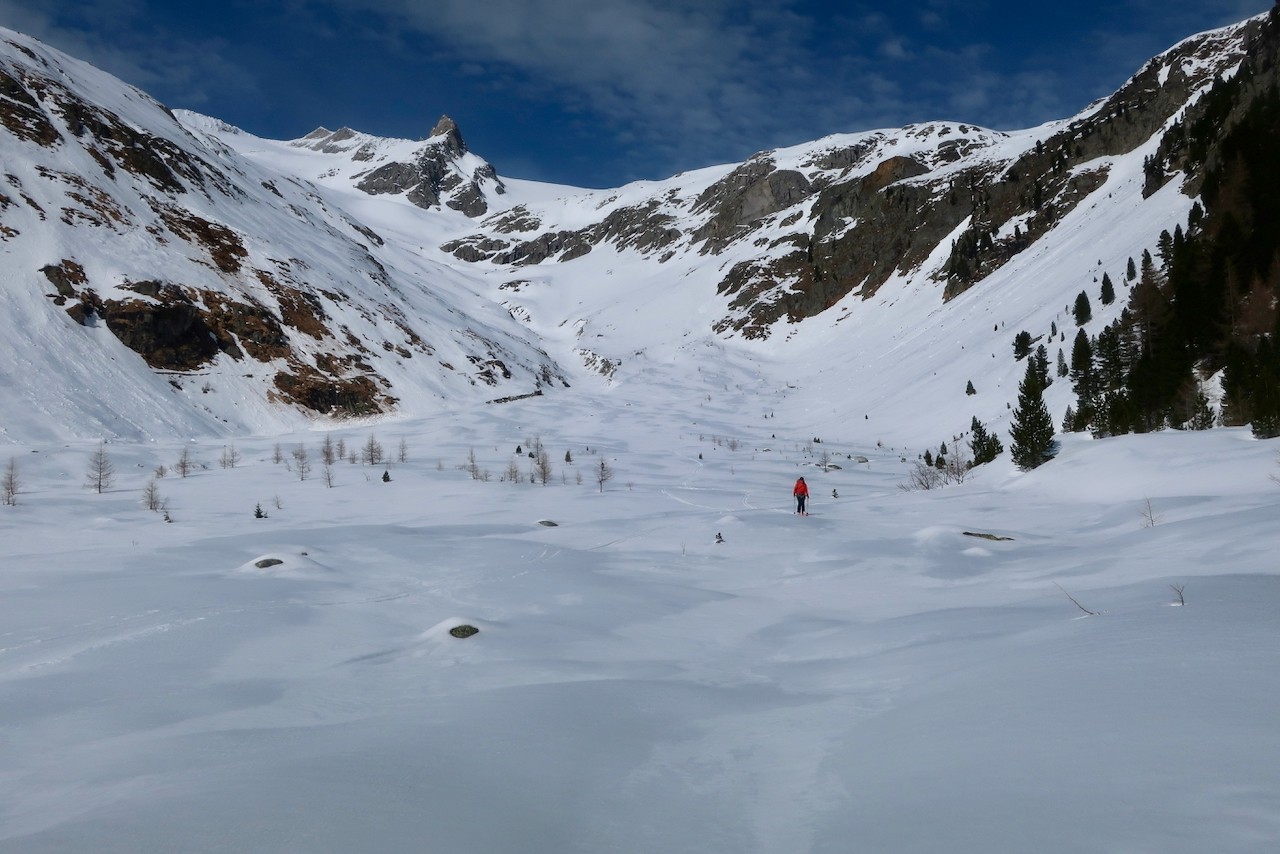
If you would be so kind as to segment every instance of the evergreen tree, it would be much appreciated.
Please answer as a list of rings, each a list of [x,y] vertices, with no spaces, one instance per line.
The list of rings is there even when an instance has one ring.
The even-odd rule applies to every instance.
[[[1031,351],[1032,338],[1029,332],[1023,330],[1016,334],[1013,345],[1015,360],[1020,360],[1028,355]]]
[[[1044,386],[1033,362],[1029,362],[1026,374],[1019,387],[1018,405],[1013,412],[1013,419],[1010,429],[1012,461],[1021,469],[1028,470],[1041,466],[1056,454],[1053,422],[1043,400]]]
[[[1082,400],[1091,400],[1096,391],[1096,378],[1093,362],[1093,347],[1089,337],[1084,330],[1080,328],[1074,340],[1070,366],[1070,374],[1075,394]]]
[[[974,416],[971,423],[971,436],[969,443],[973,458],[971,465],[974,466],[983,464],[993,461],[1003,450],[1003,446],[997,437],[989,433],[985,425]]]
[[[1084,326],[1092,319],[1091,306],[1086,293],[1082,290],[1076,298],[1073,310],[1073,316],[1077,326]]]
[[[1131,256],[1128,258],[1126,269],[1126,277],[1128,281],[1134,281],[1137,277],[1137,269],[1134,261]]]
[[[1057,370],[1056,372],[1058,377],[1066,377],[1069,375],[1069,371],[1064,352],[1061,346],[1058,350],[1057,359]]]
[[[1036,350],[1029,361],[1030,366],[1033,367],[1036,374],[1037,381],[1041,389],[1046,389],[1051,385],[1053,381],[1050,375],[1049,366],[1049,362],[1046,347],[1042,344],[1037,346]]]
[[[966,395],[976,395],[976,390],[971,380],[967,382],[966,391]]]
[[[1108,274],[1104,273],[1101,285],[1100,294],[1100,301],[1104,306],[1112,304],[1115,299],[1115,292],[1113,283]]]

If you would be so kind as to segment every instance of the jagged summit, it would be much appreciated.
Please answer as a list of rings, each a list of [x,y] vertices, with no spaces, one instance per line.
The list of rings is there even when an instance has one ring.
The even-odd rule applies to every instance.
[[[368,195],[399,195],[415,206],[425,209],[450,208],[471,217],[488,214],[492,197],[505,194],[505,186],[492,165],[469,151],[455,121],[445,114],[437,122],[426,140],[414,141],[379,137],[344,127],[334,131],[322,126],[301,138],[290,142],[290,146],[335,156],[339,159],[325,168],[322,173],[307,177],[331,179],[340,177]]]
[[[456,122],[447,115],[443,115],[430,132],[430,139],[435,139],[443,136],[446,150],[456,157],[466,154],[468,150]]]

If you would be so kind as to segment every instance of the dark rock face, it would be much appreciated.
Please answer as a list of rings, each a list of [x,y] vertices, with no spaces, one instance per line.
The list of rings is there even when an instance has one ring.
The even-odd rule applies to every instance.
[[[61,135],[46,116],[38,100],[14,77],[0,69],[0,123],[18,138],[30,141],[45,147],[51,147],[61,141]]]
[[[766,155],[757,155],[700,194],[692,208],[694,213],[712,212],[712,216],[707,223],[693,233],[693,240],[705,241],[703,251],[718,254],[730,243],[750,231],[750,226],[768,216],[790,207],[808,197],[813,191],[811,184],[799,171],[777,170],[773,159]]]
[[[170,289],[160,302],[137,300],[109,300],[103,303],[102,316],[107,326],[123,344],[141,355],[151,367],[177,370],[189,370],[197,368],[211,360],[220,350],[215,335],[206,322],[201,310],[177,289]]]
[[[75,296],[77,287],[87,283],[87,278],[83,267],[74,261],[64,258],[59,265],[47,265],[41,268],[40,272],[45,275],[54,286],[59,296],[66,298]]]

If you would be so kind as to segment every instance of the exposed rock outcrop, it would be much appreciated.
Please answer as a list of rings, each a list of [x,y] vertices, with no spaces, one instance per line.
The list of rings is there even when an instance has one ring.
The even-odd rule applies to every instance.
[[[430,137],[418,150],[413,160],[406,162],[391,162],[378,167],[362,176],[356,188],[372,195],[404,193],[407,199],[417,207],[432,208],[442,204],[472,217],[480,217],[489,211],[484,187],[497,194],[505,193],[505,188],[491,165],[483,162],[469,169],[463,162],[468,150],[455,121],[444,115],[432,130]],[[314,142],[315,146],[332,144],[331,136],[322,142],[318,137]]]

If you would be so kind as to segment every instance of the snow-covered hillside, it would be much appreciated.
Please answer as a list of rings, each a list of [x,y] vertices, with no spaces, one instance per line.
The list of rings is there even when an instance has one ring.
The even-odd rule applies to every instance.
[[[557,366],[507,313],[474,293],[475,282],[436,260],[389,241],[324,197],[322,189],[292,176],[265,170],[203,136],[197,138],[153,99],[88,66],[14,32],[0,34],[2,184],[0,188],[0,245],[6,265],[1,283],[6,303],[0,340],[5,418],[2,431],[9,441],[61,437],[135,438],[272,431],[305,423],[310,418],[436,411],[448,401],[529,393],[544,385],[563,385]]]

